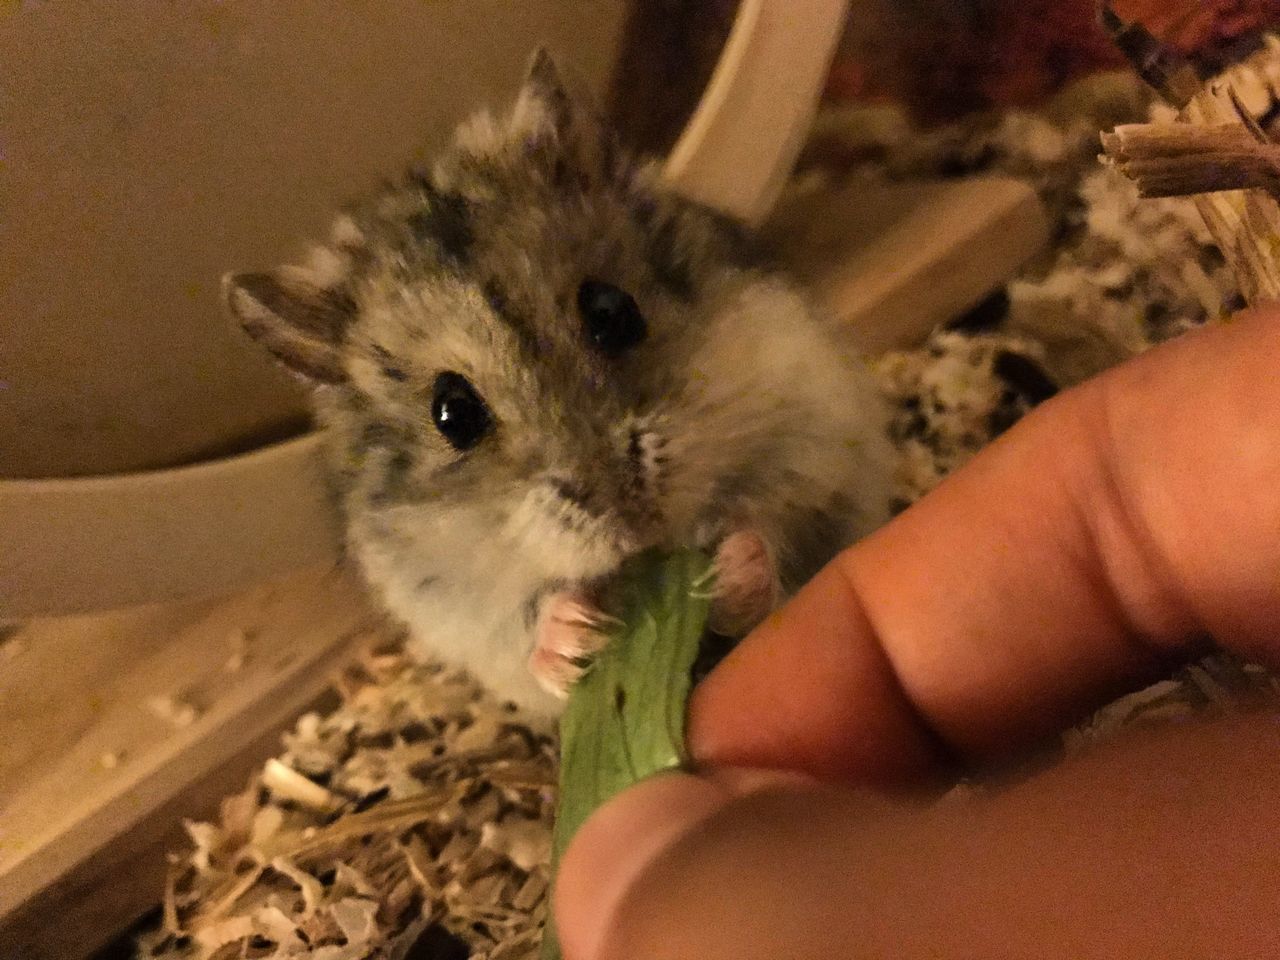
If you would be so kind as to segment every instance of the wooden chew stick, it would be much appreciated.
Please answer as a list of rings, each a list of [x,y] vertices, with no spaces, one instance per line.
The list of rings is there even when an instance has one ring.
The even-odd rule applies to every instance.
[[[1102,21],[1147,80],[1180,110],[1175,122],[1121,126],[1101,138],[1106,157],[1135,182],[1143,196],[1191,195],[1214,238],[1237,277],[1243,297],[1251,304],[1280,300],[1280,150],[1255,118],[1280,105],[1280,41],[1269,39],[1264,48],[1225,73],[1193,90],[1188,79],[1195,74],[1188,63],[1138,25],[1123,23],[1104,2]]]
[[[1124,174],[1134,181],[1143,197],[1182,196],[1201,193],[1252,188],[1263,189],[1280,200],[1280,145],[1257,142],[1243,125],[1238,123],[1198,127],[1190,124],[1142,124],[1121,126],[1102,136],[1104,150]]]

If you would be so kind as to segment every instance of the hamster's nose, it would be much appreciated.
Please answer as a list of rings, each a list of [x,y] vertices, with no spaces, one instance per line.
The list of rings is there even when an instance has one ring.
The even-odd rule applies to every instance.
[[[662,523],[661,512],[652,491],[631,459],[602,456],[586,463],[571,475],[559,474],[549,477],[547,482],[559,500],[601,523],[618,526],[617,536],[639,550],[659,542]]]

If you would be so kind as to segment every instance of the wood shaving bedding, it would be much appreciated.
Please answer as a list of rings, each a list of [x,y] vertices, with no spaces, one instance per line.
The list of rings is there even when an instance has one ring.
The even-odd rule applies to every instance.
[[[1242,305],[1237,284],[1190,198],[1139,199],[1136,187],[1115,169],[1098,164],[1099,131],[1127,122],[1171,120],[1173,109],[1153,100],[1143,83],[1130,73],[1097,75],[1075,83],[1039,112],[1021,110],[976,115],[946,126],[922,130],[913,125],[901,108],[885,105],[827,108],[821,115],[806,159],[815,169],[807,175],[831,180],[840,177],[899,179],[996,173],[1023,179],[1036,189],[1051,219],[1056,244],[1048,256],[1030,265],[1004,290],[1004,308],[996,324],[1002,332],[1036,342],[1045,368],[1061,386],[1076,383],[1180,332],[1238,309]]]
[[[224,801],[218,823],[188,823],[192,848],[174,860],[164,899],[163,929],[143,937],[138,955],[163,958],[361,960],[374,958],[471,956],[493,960],[533,955],[544,915],[555,777],[555,743],[548,730],[536,730],[506,706],[486,697],[464,674],[412,663],[401,652],[386,649],[368,654],[341,678],[342,703],[329,714],[306,714],[285,738],[285,753],[267,763],[245,791]]]

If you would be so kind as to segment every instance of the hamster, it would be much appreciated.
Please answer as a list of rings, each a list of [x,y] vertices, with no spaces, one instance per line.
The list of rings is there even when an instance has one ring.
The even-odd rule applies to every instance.
[[[243,327],[284,365],[310,382],[350,555],[385,608],[407,625],[413,650],[466,668],[495,693],[536,714],[553,715],[610,616],[596,607],[601,586],[625,558],[645,549],[695,546],[716,556],[712,620],[716,631],[740,637],[842,548],[888,518],[893,460],[881,398],[862,361],[843,352],[827,321],[794,283],[756,258],[741,231],[721,216],[664,190],[657,165],[629,157],[585,98],[569,92],[549,56],[535,54],[514,106],[499,119],[483,112],[464,124],[435,163],[344,213],[304,264],[224,278],[224,301]]]

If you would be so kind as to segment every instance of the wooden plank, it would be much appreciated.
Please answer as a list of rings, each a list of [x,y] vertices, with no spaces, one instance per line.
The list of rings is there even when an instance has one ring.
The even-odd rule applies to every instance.
[[[0,680],[0,908],[0,956],[37,960],[69,960],[92,951],[158,900],[165,864],[163,849],[178,839],[181,818],[205,815],[261,761],[279,749],[278,733],[325,691],[335,668],[376,633],[376,623],[359,589],[346,574],[327,568],[306,571],[220,601],[197,601],[101,615],[32,622],[5,642]]]
[[[325,481],[318,435],[313,433],[246,453],[183,467],[95,477],[0,480],[0,612],[0,617],[62,616],[179,599],[188,596],[225,594],[338,556],[341,528]]]
[[[216,819],[221,799],[240,790],[267,758],[279,752],[279,729],[273,727],[226,763],[185,784],[183,790],[159,803],[148,816],[137,820],[9,914],[0,919],[0,956],[7,960],[81,960],[114,941],[161,901],[169,854],[190,844],[182,825],[183,821]]]
[[[1048,220],[1034,191],[1023,181],[998,176],[946,181],[914,181],[898,183],[854,183],[835,190],[813,190],[785,195],[766,232],[787,263],[801,276],[856,337],[858,345],[870,355],[919,343],[933,328],[966,312],[1048,246]]]

